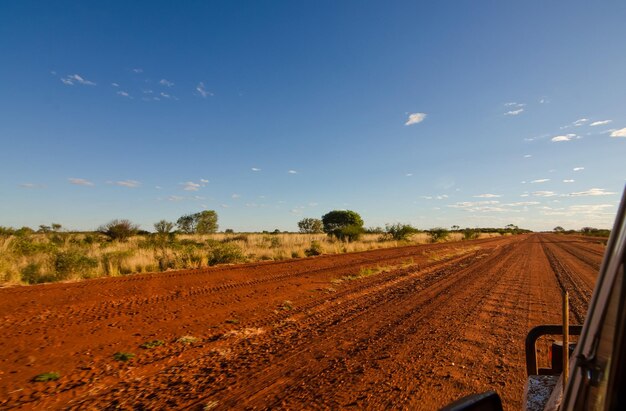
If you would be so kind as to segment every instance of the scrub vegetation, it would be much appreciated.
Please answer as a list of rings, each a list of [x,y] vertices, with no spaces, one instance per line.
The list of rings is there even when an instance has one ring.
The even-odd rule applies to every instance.
[[[217,265],[318,256],[324,254],[336,254],[435,242],[468,240],[485,237],[528,232],[512,226],[502,229],[461,229],[455,226],[450,230],[439,228],[422,231],[407,224],[390,224],[384,228],[364,228],[362,218],[354,211],[334,210],[319,219],[305,218],[298,224],[299,232],[293,233],[275,231],[258,233],[237,233],[229,229],[218,232],[217,212],[207,210],[202,212],[183,216],[175,223],[162,220],[155,223],[153,232],[142,231],[137,225],[127,219],[117,219],[102,225],[94,232],[71,232],[63,230],[60,224],[43,225],[36,231],[27,227],[19,229],[0,227],[0,284],[32,284],[126,275],[134,273],[161,272],[170,270],[199,268]]]

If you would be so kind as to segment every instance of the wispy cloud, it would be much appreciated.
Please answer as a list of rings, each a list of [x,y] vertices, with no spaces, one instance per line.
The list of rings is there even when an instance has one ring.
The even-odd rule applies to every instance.
[[[581,171],[585,169],[585,167],[580,166],[579,167],[575,167],[574,166],[573,171]]]
[[[299,173],[295,170],[288,170],[288,173],[291,174],[296,174]]]
[[[32,183],[23,183],[19,185],[21,188],[30,189],[37,189],[44,188],[44,186],[40,184]]]
[[[526,105],[525,103],[509,102],[503,105],[509,109],[508,111],[504,113],[504,115],[509,116],[516,116],[524,112],[524,108]]]
[[[484,194],[483,194],[472,196],[475,198],[498,198],[502,196],[500,195],[488,193]]]
[[[626,128],[621,128],[623,129],[616,130],[612,132],[611,132],[610,136],[613,137],[626,137]]]
[[[187,181],[179,184],[183,186],[183,190],[188,191],[199,191],[200,187],[201,189],[201,184],[190,181]]]
[[[257,172],[262,170],[260,168],[253,167],[252,166],[251,171]]]
[[[573,183],[576,181],[572,179],[564,179],[563,182],[566,183]]]
[[[143,73],[143,69],[141,68],[135,68],[131,70],[133,71],[133,72],[138,74]]]
[[[532,196],[539,197],[552,197],[557,195],[555,192],[551,191],[536,191],[532,193]]]
[[[556,136],[551,139],[552,142],[560,142],[571,141],[572,139],[579,138],[576,134],[570,134]]]
[[[209,180],[207,179],[200,179],[200,182],[204,185],[209,183]]]
[[[582,118],[573,122],[572,125],[576,127],[579,127],[583,125],[589,121],[590,120],[586,118]]]
[[[167,87],[173,87],[174,85],[174,83],[165,79],[161,79],[159,82],[159,84]]]
[[[97,84],[96,83],[88,80],[77,74],[73,74],[61,79],[62,82],[67,85],[72,85],[77,84],[94,86]]]
[[[522,157],[526,158],[530,158],[533,156],[529,154],[527,154]]]
[[[123,180],[119,181],[115,181],[113,184],[124,187],[131,188],[136,188],[140,186],[142,184],[138,181],[134,180]]]
[[[405,177],[411,177],[414,175],[411,173],[407,173],[406,172]]]
[[[530,183],[542,183],[550,181],[550,179],[545,179],[546,178],[542,179],[538,179],[530,181]]]
[[[115,82],[112,82],[111,85],[112,86],[117,88],[118,86],[119,88],[119,84]]]
[[[88,180],[80,178],[69,178],[68,180],[71,184],[85,186],[94,186],[94,183]]]
[[[604,189],[600,188],[592,188],[588,190],[580,192],[576,192],[568,194],[568,196],[576,197],[585,196],[599,196],[614,195],[618,193],[614,192],[609,192]]]
[[[211,92],[206,90],[205,86],[203,82],[201,82],[196,86],[196,90],[199,95],[204,98],[215,95]]]
[[[600,121],[596,121],[591,123],[590,126],[600,126],[608,124],[612,122],[612,120],[604,120]]]
[[[115,94],[117,94],[124,97],[131,98],[132,98],[128,92],[124,91],[117,91],[117,93]]]
[[[168,201],[177,202],[184,200],[184,197],[173,195],[168,197]]]
[[[235,193],[231,195],[232,200],[233,199],[237,199],[241,198],[241,195],[236,193]]]
[[[408,126],[420,123],[425,120],[426,116],[427,118],[427,113],[421,113],[417,112],[419,113],[413,113],[409,114],[409,116],[406,122],[405,121],[405,126]]]

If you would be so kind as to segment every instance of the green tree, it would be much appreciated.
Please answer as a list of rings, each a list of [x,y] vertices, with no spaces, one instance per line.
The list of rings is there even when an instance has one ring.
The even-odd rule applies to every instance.
[[[387,225],[385,231],[388,237],[392,238],[393,240],[400,241],[406,240],[413,234],[419,232],[419,230],[408,224],[395,223],[397,224]]]
[[[443,228],[434,228],[430,230],[429,229],[428,233],[431,238],[431,242],[436,243],[434,242],[444,241],[449,235],[449,231]]]
[[[552,230],[556,233],[563,233],[565,231],[563,227],[559,226],[557,226]]]
[[[127,240],[131,236],[136,234],[139,228],[137,225],[126,219],[115,219],[108,223],[99,227],[98,231],[108,237],[112,240],[117,240],[122,242]]]
[[[310,218],[305,218],[298,222],[299,231],[306,234],[323,233],[323,224],[320,219]]]
[[[162,235],[166,235],[170,233],[173,229],[174,228],[174,224],[165,220],[160,220],[160,221],[154,224],[154,226],[156,233]]]
[[[216,212],[212,210],[206,210],[194,214],[190,214],[182,216],[177,220],[176,224],[181,232],[189,234],[197,233],[198,234],[205,234],[217,232],[218,226],[217,221],[219,220]]]
[[[213,233],[217,232],[218,228],[218,218],[217,213],[213,210],[206,210],[199,213],[194,214],[196,221],[196,233],[201,234],[206,234]]]
[[[334,210],[322,216],[323,230],[330,236],[334,236],[343,241],[353,241],[358,239],[363,232],[363,220],[359,214],[350,210]]]

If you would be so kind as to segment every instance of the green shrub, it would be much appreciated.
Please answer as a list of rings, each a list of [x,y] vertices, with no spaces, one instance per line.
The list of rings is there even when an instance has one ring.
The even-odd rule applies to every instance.
[[[54,264],[55,270],[59,279],[66,279],[72,274],[80,274],[83,276],[91,269],[97,267],[98,263],[97,259],[85,255],[81,250],[71,249],[66,251],[57,252],[55,257]]]
[[[463,230],[462,231],[464,240],[469,240],[476,239],[480,236],[480,232],[477,230],[469,229],[465,229]]]
[[[140,345],[140,348],[147,349],[151,349],[160,346],[164,345],[164,342],[161,340],[155,340],[147,342],[146,342]]]
[[[398,224],[387,225],[385,230],[387,237],[397,241],[402,241],[407,240],[413,234],[420,231],[408,224],[404,224],[396,223]]]
[[[118,361],[125,362],[134,358],[136,354],[132,353],[118,352],[113,355],[113,358]]]
[[[53,275],[47,274],[45,275],[41,274],[41,264],[35,263],[30,263],[21,270],[20,275],[21,281],[30,284],[36,284],[48,282],[54,282],[57,278]]]
[[[59,379],[60,377],[60,373],[56,372],[49,372],[47,373],[43,373],[36,376],[33,379],[34,382],[42,382],[55,381]]]
[[[429,229],[428,233],[431,238],[431,242],[436,243],[434,242],[444,241],[449,235],[449,231],[443,228],[434,228],[430,230]]]
[[[317,241],[312,241],[310,247],[306,249],[305,250],[304,252],[307,257],[315,256],[323,254],[322,253],[322,249],[321,244]]]
[[[245,261],[245,256],[242,251],[237,245],[230,243],[219,243],[210,246],[208,253],[208,264],[211,265],[232,263],[236,263]]]
[[[364,231],[362,227],[357,225],[351,225],[338,229],[333,232],[333,235],[337,238],[342,241],[346,241],[350,242],[359,240]]]

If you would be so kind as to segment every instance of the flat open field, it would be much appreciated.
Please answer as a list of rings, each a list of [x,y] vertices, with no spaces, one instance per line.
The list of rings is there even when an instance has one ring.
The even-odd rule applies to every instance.
[[[560,323],[560,292],[565,287],[570,293],[572,322],[583,321],[605,247],[595,240],[560,235],[532,234],[462,242],[415,246],[274,262],[93,280],[80,282],[0,289],[0,409],[396,409],[434,409],[467,394],[494,389],[502,396],[506,409],[521,409],[525,371],[523,342],[528,329],[541,323]],[[36,374],[56,371],[62,376],[53,382],[30,382]],[[124,363],[113,359],[116,352],[135,353],[134,358]],[[139,345],[155,339],[165,344],[145,349]]]

